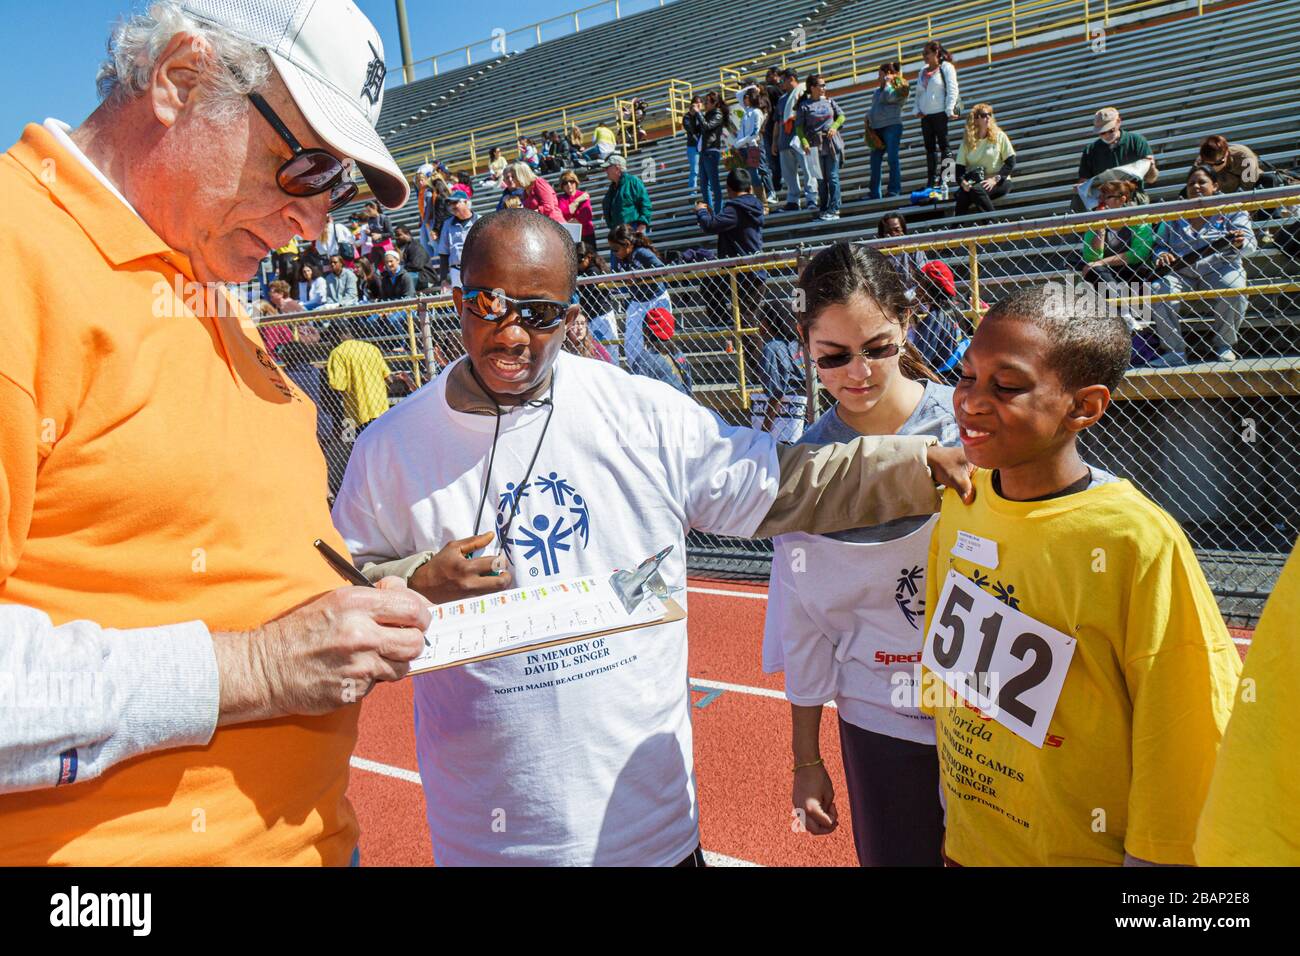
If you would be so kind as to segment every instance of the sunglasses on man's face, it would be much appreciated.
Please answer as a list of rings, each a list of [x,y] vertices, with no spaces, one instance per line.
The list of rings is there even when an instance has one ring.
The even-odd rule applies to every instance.
[[[878,361],[893,357],[900,352],[902,346],[898,343],[893,343],[875,348],[865,348],[857,352],[851,352],[847,351],[815,358],[814,361],[818,368],[825,370],[837,369],[846,366],[855,356],[860,355],[870,361]]]
[[[311,197],[330,190],[330,211],[335,210],[355,197],[359,186],[350,179],[353,165],[350,161],[342,161],[323,149],[305,149],[266,101],[258,93],[249,93],[248,98],[294,154],[280,167],[276,175],[277,183],[283,192],[293,197]]]
[[[492,289],[467,287],[462,290],[462,303],[473,317],[497,324],[511,314],[517,315],[521,324],[535,331],[548,331],[562,324],[570,307],[570,303],[546,299],[524,299],[508,296],[500,289]]]

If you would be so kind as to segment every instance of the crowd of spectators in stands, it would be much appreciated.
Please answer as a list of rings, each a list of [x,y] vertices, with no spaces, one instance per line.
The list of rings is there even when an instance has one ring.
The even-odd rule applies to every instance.
[[[582,276],[593,276],[664,267],[650,236],[654,211],[646,184],[617,150],[620,123],[626,136],[644,137],[645,102],[637,99],[610,121],[598,121],[588,139],[578,125],[515,140],[513,161],[495,145],[478,180],[431,161],[414,177],[419,229],[395,226],[373,201],[347,222],[330,220],[315,241],[281,247],[264,263],[262,316],[392,301],[458,286],[460,252],[472,224],[474,186],[500,188],[497,209],[522,205],[567,226],[578,245]],[[669,262],[750,256],[762,252],[765,218],[772,210],[809,212],[822,223],[840,219],[848,117],[821,76],[773,66],[762,80],[740,90],[734,107],[719,89],[693,95],[680,122],[685,136],[687,189],[700,232],[716,237],[716,251],[700,247],[674,252]],[[987,218],[1010,191],[1019,159],[990,102],[963,109],[957,68],[943,44],[932,39],[920,51],[924,62],[910,83],[898,61],[880,63],[862,126],[870,170],[866,200],[905,196],[900,157],[907,114],[917,119],[925,160],[925,188],[911,194],[912,203],[951,203],[955,217]],[[1257,249],[1248,213],[1187,218],[1152,226],[1095,227],[1084,235],[1079,266],[1085,279],[1109,288],[1145,281],[1157,292],[1242,288],[1246,282],[1242,258]],[[668,285],[659,279],[630,279],[620,288],[580,286],[581,320],[569,330],[568,348],[591,359],[619,363],[689,390],[691,370],[678,344]],[[1082,149],[1070,209],[1119,209],[1151,202],[1146,189],[1160,178],[1155,155],[1144,135],[1125,128],[1118,108],[1104,107],[1093,115],[1094,138]],[[970,304],[961,302],[951,268],[915,250],[892,258],[921,315],[908,334],[939,377],[951,381],[972,328]],[[802,400],[792,384],[800,348],[765,292],[767,274],[758,269],[736,273],[741,321],[764,330],[762,355],[754,358],[764,392],[777,400],[757,406],[756,418],[772,429]],[[1181,196],[1195,198],[1274,184],[1251,149],[1216,135],[1205,138]],[[1152,365],[1176,365],[1187,361],[1177,302],[1157,306]],[[1246,303],[1240,296],[1213,299],[1215,358],[1232,361]],[[892,210],[878,221],[877,236],[899,239],[908,233],[903,213]],[[609,180],[598,210],[583,180],[601,169]],[[606,233],[608,261],[598,251],[598,218]],[[627,295],[626,310],[616,309],[611,290]],[[965,116],[959,139],[949,133]]]

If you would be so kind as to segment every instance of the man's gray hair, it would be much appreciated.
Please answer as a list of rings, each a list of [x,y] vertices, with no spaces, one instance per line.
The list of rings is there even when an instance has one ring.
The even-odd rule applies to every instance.
[[[268,55],[259,47],[218,27],[190,16],[173,0],[155,0],[145,13],[134,15],[117,23],[108,42],[108,58],[101,64],[95,82],[101,100],[121,104],[141,96],[148,88],[159,57],[176,34],[185,33],[202,40],[210,56],[202,81],[209,93],[206,114],[221,123],[238,116],[247,94],[260,88],[270,77],[272,67]]]

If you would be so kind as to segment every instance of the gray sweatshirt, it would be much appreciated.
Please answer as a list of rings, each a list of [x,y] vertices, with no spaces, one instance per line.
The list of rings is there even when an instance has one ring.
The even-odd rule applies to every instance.
[[[878,87],[873,91],[867,121],[872,129],[879,130],[902,123],[902,111],[910,92],[910,87],[901,93],[888,86],[882,89]]]
[[[218,722],[219,678],[211,637],[204,623],[194,622],[145,629],[110,630],[87,621],[74,621],[55,627],[45,612],[18,605],[0,605],[0,793],[50,788],[98,777],[113,765],[149,751],[209,743]]]

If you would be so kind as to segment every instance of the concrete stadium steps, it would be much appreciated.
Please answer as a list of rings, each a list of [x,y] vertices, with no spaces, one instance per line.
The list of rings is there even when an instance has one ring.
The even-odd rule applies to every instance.
[[[717,62],[729,52],[745,53],[775,49],[775,43],[827,4],[827,0],[683,0],[544,42],[500,61],[492,71],[483,73],[416,123],[410,120],[445,87],[444,78],[430,78],[388,91],[378,127],[382,132],[404,122],[408,125],[384,138],[394,150],[436,137],[452,135],[501,119],[532,113],[570,102],[614,94],[625,89],[671,77],[685,78],[697,84],[717,85]],[[508,137],[482,143],[484,155],[490,145],[507,145]]]

